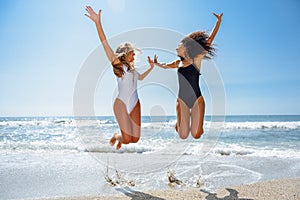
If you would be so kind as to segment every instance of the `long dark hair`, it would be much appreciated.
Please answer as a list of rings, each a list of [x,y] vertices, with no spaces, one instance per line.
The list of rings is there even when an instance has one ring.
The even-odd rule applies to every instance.
[[[202,31],[197,31],[192,33],[187,36],[181,41],[184,46],[185,46],[187,54],[190,57],[188,58],[194,59],[197,55],[202,54],[205,50],[206,54],[205,58],[211,59],[214,55],[215,57],[215,49],[212,45],[208,43],[208,39],[209,37],[206,32]]]

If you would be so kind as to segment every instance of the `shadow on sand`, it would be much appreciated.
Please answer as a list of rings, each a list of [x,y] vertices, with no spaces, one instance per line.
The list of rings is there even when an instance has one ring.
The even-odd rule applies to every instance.
[[[116,190],[123,193],[125,195],[133,199],[130,200],[167,200],[162,198],[157,197],[141,192],[132,190],[131,188],[127,187],[123,188],[117,188]]]
[[[203,192],[207,194],[209,194],[204,198],[207,200],[252,200],[254,199],[243,198],[239,198],[238,195],[238,191],[234,190],[235,189],[226,188],[226,189],[229,193],[230,194],[226,196],[221,198],[217,197],[217,194],[216,193],[212,193],[204,191],[201,192]]]
[[[132,188],[126,187],[124,188],[117,188],[116,190],[131,198],[131,200],[167,200],[165,199],[154,196],[141,192],[130,189]],[[234,190],[235,189],[226,188],[226,189],[229,193],[230,194],[226,196],[221,198],[217,197],[217,195],[216,193],[212,193],[205,191],[201,190],[201,192],[208,194],[205,198],[207,200],[252,200],[254,199],[244,198],[239,198],[238,195],[238,191]]]

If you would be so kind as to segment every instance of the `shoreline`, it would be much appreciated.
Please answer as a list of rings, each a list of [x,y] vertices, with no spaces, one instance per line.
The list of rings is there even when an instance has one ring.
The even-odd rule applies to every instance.
[[[39,198],[34,200],[103,200],[112,200],[110,199],[119,200],[149,200],[180,200],[184,199],[195,200],[217,200],[228,199],[237,200],[241,198],[244,200],[259,200],[263,198],[265,200],[272,200],[276,199],[285,200],[296,200],[300,199],[300,177],[296,178],[271,180],[259,182],[251,184],[247,184],[232,186],[217,190],[216,192],[210,192],[200,189],[185,189],[181,190],[177,189],[157,190],[143,191],[137,191],[127,187],[123,188],[115,188],[120,193],[117,195],[112,195],[84,196],[62,197],[46,198]]]
[[[219,200],[232,199],[236,200],[240,198],[247,199],[279,199],[300,200],[300,194],[296,192],[300,187],[299,158],[287,158],[247,156],[218,156],[213,154],[200,161],[197,156],[185,155],[176,161],[176,165],[170,165],[170,170],[174,171],[177,178],[187,184],[182,187],[177,187],[172,188],[168,186],[167,168],[156,168],[162,165],[162,161],[169,163],[174,159],[173,155],[166,155],[158,156],[146,165],[144,161],[146,157],[142,154],[117,154],[113,155],[107,154],[74,153],[70,154],[60,153],[35,153],[1,155],[2,166],[0,168],[3,173],[0,176],[2,183],[0,199],[23,199],[48,200],[52,199],[59,200],[73,200],[97,199],[101,200],[122,199],[140,200],[145,199],[160,200],[164,199]],[[114,187],[110,186],[105,180],[106,167],[96,159],[106,160],[108,156],[110,158],[111,168],[107,174],[115,180],[117,176],[113,169],[118,169],[122,178],[136,181],[136,186],[132,187],[128,184],[121,183]],[[201,174],[200,188],[195,188],[195,182],[198,178],[197,174]],[[138,169],[145,169],[144,174],[131,174]],[[119,170],[129,166],[136,167],[124,172]],[[156,171],[146,171],[151,169],[163,169]],[[269,180],[274,180],[275,182],[269,183]],[[119,162],[113,162],[114,158]],[[233,195],[238,195],[235,199]],[[252,196],[257,194],[261,196]]]

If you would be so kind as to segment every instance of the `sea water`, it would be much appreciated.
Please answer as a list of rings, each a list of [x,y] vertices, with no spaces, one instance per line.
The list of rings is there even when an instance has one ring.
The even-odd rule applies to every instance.
[[[85,117],[80,118],[68,117],[24,117],[0,118],[0,153],[35,151],[34,152],[105,152],[151,153],[164,148],[171,142],[175,143],[180,142],[178,135],[175,131],[176,116],[146,117],[142,117],[142,130],[141,139],[138,144],[125,146],[119,152],[109,146],[108,142],[114,132],[119,132],[119,128],[114,116],[108,117]],[[292,116],[226,116],[223,126],[219,128],[220,133],[216,139],[218,146],[214,151],[215,153],[226,154],[256,154],[262,156],[275,156],[290,157],[299,156],[300,147],[299,143],[300,139],[300,116],[290,115]],[[187,139],[191,143],[201,143],[201,139],[197,140]],[[210,121],[206,120],[204,127],[207,131]],[[211,119],[209,116],[205,119]]]
[[[118,132],[119,128],[114,116],[88,117],[0,117],[0,199],[10,199],[101,194],[112,193],[116,190],[103,179],[107,175],[114,177],[116,169],[126,177],[135,181],[134,188],[151,189],[159,189],[168,185],[167,172],[173,170],[186,187],[194,187],[198,178],[203,183],[202,187],[211,190],[230,185],[256,182],[262,180],[296,177],[300,177],[300,115],[273,115],[265,116],[225,116],[221,121],[221,125],[214,128],[213,116],[206,116],[204,125],[205,133],[198,141],[190,136],[187,140],[180,139],[174,128],[176,121],[176,116],[142,116],[141,137],[137,144],[123,145],[120,151],[109,145],[109,141],[114,132]]]

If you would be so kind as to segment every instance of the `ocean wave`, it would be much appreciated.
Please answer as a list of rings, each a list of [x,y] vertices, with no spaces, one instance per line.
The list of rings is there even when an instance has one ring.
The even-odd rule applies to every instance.
[[[250,146],[242,146],[234,144],[228,144],[220,143],[214,148],[212,152],[217,155],[224,156],[248,156],[269,157],[274,157],[289,158],[293,158],[297,157],[300,158],[300,151],[295,149],[274,148],[270,148],[266,147],[262,148]]]
[[[64,152],[79,152],[83,151],[82,147],[81,147],[75,143],[67,142],[69,143],[63,142],[51,142],[51,143],[43,141],[26,143],[18,142],[13,142],[15,143],[10,142],[3,144],[0,145],[0,150],[3,151],[7,152],[11,151],[24,152],[32,151],[37,152],[57,152],[55,151]]]
[[[108,144],[112,133],[119,131],[119,126],[115,121],[114,117],[109,117],[85,119],[74,119],[66,117],[54,118],[24,118],[4,119],[0,120],[0,150],[12,150],[55,151],[76,151],[99,152],[105,153],[112,152],[143,153],[156,152],[174,142],[183,142],[178,136],[174,129],[176,122],[176,117],[160,119],[163,121],[151,121],[151,119],[144,119],[141,125],[141,139],[136,145],[124,145],[118,152]],[[220,128],[223,132],[218,139],[222,142],[230,144],[237,144],[237,146],[222,145],[215,148],[213,153],[217,155],[230,156],[234,155],[245,156],[252,155],[265,156],[287,156],[299,154],[298,147],[300,125],[300,121],[266,121],[260,122],[256,121],[250,122],[223,122],[225,123],[205,121],[204,126],[205,133],[203,139],[210,139],[211,130],[215,127]],[[197,144],[193,150],[184,153],[191,154],[201,153]],[[195,143],[188,140],[184,140],[186,142]],[[249,147],[242,146],[249,143]],[[269,146],[269,149],[264,149],[265,146]],[[196,141],[198,142],[202,143],[202,139]],[[280,146],[283,149],[275,149]],[[87,147],[84,145],[91,145]]]
[[[29,126],[44,126],[46,127],[52,124],[52,122],[43,120],[44,121],[39,121],[33,120],[35,121],[1,121],[0,123],[0,127],[7,127],[11,128],[18,127],[24,126],[22,127]]]
[[[55,152],[78,152],[101,153],[147,153],[154,152],[154,148],[152,148],[145,146],[140,145],[134,146],[123,145],[121,149],[117,150],[113,147],[109,145],[85,145],[77,143],[54,143],[48,144],[50,143],[37,142],[39,143],[32,143],[28,144],[24,143],[2,144],[0,146],[0,152]]]
[[[260,130],[267,129],[278,129],[293,130],[300,129],[300,121],[295,121],[285,122],[276,121],[272,122],[227,122],[225,123],[224,130],[243,129],[256,129]]]
[[[224,156],[225,154],[225,156],[234,155],[241,155],[241,156],[245,155],[249,155],[254,153],[253,151],[247,150],[241,150],[224,148],[218,149],[220,148],[214,150],[215,155],[216,154]]]
[[[170,145],[174,144],[178,142],[182,145],[180,151],[176,152],[183,155],[195,155],[212,154],[218,156],[246,156],[269,157],[292,158],[300,158],[300,150],[298,149],[278,147],[278,148],[269,146],[263,147],[253,146],[242,144],[233,144],[221,142],[210,146],[205,143],[199,143],[194,141],[188,142],[189,141],[169,140],[167,143],[166,140],[158,139],[141,140],[139,143],[135,144],[123,145],[121,149],[116,151],[115,147],[109,146],[108,140],[97,140],[90,138],[84,141],[77,139],[65,141],[42,141],[20,142],[5,141],[7,142],[0,144],[0,152],[9,152],[13,151],[24,152],[32,151],[39,152],[54,152],[58,151],[63,152],[79,152],[102,153],[155,153],[164,152],[169,149]]]
[[[30,128],[35,127],[43,127],[47,128],[52,127],[63,127],[84,128],[88,127],[93,128],[102,128],[119,127],[114,117],[101,118],[85,119],[75,119],[65,117],[67,118],[32,118],[19,118],[0,120],[0,128],[15,128],[26,127]],[[253,129],[261,130],[280,129],[289,130],[293,130],[300,129],[300,121],[253,121],[249,122],[247,121],[245,122],[225,122],[217,126],[219,128],[223,130],[239,130],[248,129],[255,130]],[[142,121],[141,125],[143,129],[174,129],[177,120],[173,118],[165,121],[154,121],[148,120]],[[204,123],[204,128],[209,129],[215,127],[215,124],[221,122],[213,122],[205,120]]]
[[[131,146],[131,147],[123,145],[122,149],[116,150],[115,147],[107,146],[100,147],[102,146],[85,147],[83,150],[84,152],[97,153],[141,153],[152,152],[153,150],[152,148],[139,146]]]
[[[300,129],[300,121],[286,122],[233,122],[218,122],[204,121],[204,129],[209,130],[209,129],[218,128],[225,131],[229,130],[296,130]],[[174,121],[164,122],[152,122],[142,123],[141,125],[143,130],[144,129],[150,130],[153,129],[174,129],[177,121],[175,119]]]

